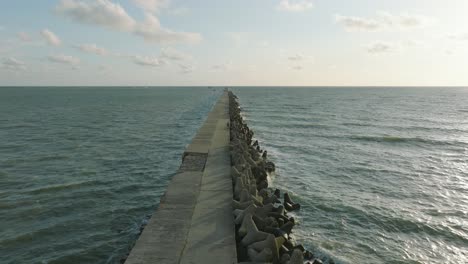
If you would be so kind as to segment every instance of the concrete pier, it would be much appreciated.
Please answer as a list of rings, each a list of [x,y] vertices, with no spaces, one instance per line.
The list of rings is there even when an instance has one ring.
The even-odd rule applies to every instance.
[[[181,166],[169,185],[165,194],[161,199],[159,207],[150,220],[136,243],[125,263],[130,264],[147,264],[151,263],[172,264],[181,264],[210,263],[225,264],[237,263],[234,220],[232,214],[232,182],[231,178],[229,145],[230,139],[228,123],[229,119],[229,102],[228,93],[224,92],[208,116],[205,122],[186,149]]]

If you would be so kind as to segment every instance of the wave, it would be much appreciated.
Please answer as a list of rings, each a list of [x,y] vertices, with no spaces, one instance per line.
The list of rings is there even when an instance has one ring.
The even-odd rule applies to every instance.
[[[353,122],[345,122],[340,125],[348,126],[352,126],[363,127],[373,126],[373,125],[365,123]]]
[[[92,180],[88,181],[76,182],[64,184],[50,185],[26,191],[32,194],[36,194],[48,192],[59,192],[59,191],[75,189],[84,187],[85,186],[95,186],[99,184],[99,181],[95,180]]]
[[[16,129],[31,128],[38,127],[38,125],[33,123],[18,123],[16,124],[9,124],[1,126],[2,129]]]
[[[400,125],[393,125],[379,124],[363,122],[344,122],[339,125],[347,126],[360,127],[369,127],[376,128],[382,130],[386,130],[391,129],[399,131],[419,131],[430,132],[439,131],[443,133],[466,133],[468,130],[458,128],[453,124],[449,124],[453,127],[447,127],[447,125],[442,124],[438,123],[434,123],[431,125],[422,126],[420,125],[408,125],[404,126]]]
[[[45,161],[62,160],[66,160],[70,158],[69,156],[65,155],[52,155],[50,156],[45,156],[39,157],[35,160],[38,161]]]
[[[389,136],[349,136],[348,138],[352,140],[372,142],[385,143],[396,143],[419,144],[423,144],[434,145],[443,146],[441,145],[449,146],[453,146],[466,145],[466,142],[458,141],[438,140],[425,138],[415,137],[409,137]]]
[[[373,225],[373,229],[377,228],[390,234],[399,233],[409,234],[412,233],[416,233],[433,237],[438,237],[444,240],[461,245],[468,244],[468,237],[453,230],[449,227],[433,223],[419,221],[415,219],[409,219],[402,216],[389,215],[379,210],[367,210],[363,208],[362,209],[354,206],[344,205],[329,205],[319,204],[314,206],[316,209],[321,210],[326,214],[335,214],[346,215],[347,223],[364,228],[368,228]]]

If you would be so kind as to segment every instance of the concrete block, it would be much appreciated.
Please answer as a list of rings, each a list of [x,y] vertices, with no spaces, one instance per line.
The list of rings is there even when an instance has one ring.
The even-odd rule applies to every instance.
[[[226,244],[230,244],[235,247],[235,228],[232,208],[230,205],[224,208],[208,208],[196,207],[193,215],[191,227],[188,236],[188,240],[189,244],[197,243],[208,244],[210,243],[217,244],[221,243]]]
[[[197,201],[197,207],[204,208],[225,208],[230,205],[231,207],[233,194],[227,192],[223,190],[219,191],[217,190],[211,191],[213,190],[201,190]]]

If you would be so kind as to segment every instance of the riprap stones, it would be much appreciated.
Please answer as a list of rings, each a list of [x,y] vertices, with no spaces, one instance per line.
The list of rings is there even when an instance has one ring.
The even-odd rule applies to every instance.
[[[283,199],[281,203],[281,190],[269,188],[268,178],[276,169],[275,164],[268,160],[267,150],[262,150],[258,141],[253,139],[254,133],[243,120],[237,98],[233,93],[229,91],[229,106],[230,120],[229,124],[230,134],[231,173],[234,190],[233,197],[233,215],[236,226],[236,236],[239,262],[257,262],[279,264],[302,264],[304,259],[313,261],[313,255],[301,245],[296,245],[291,236],[292,230],[296,223],[295,219],[289,216],[287,212],[300,209],[300,205],[294,202],[288,193],[283,193]]]

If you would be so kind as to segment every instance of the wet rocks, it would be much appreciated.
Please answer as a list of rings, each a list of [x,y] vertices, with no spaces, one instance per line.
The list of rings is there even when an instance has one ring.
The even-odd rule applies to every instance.
[[[292,200],[288,193],[283,193],[283,199],[281,203],[281,193],[279,189],[273,190],[268,187],[268,175],[275,172],[275,164],[268,160],[267,150],[262,150],[258,141],[253,139],[254,133],[243,120],[237,98],[233,93],[229,92],[230,121],[228,126],[230,130],[231,172],[234,188],[233,200],[234,216],[236,227],[236,237],[239,262],[264,262],[276,264],[288,263],[293,264],[298,263],[302,264],[305,259],[311,260],[313,256],[311,252],[304,249],[303,245],[296,245],[291,238],[292,230],[296,223],[293,217],[288,216],[288,212],[300,209],[300,205]]]

